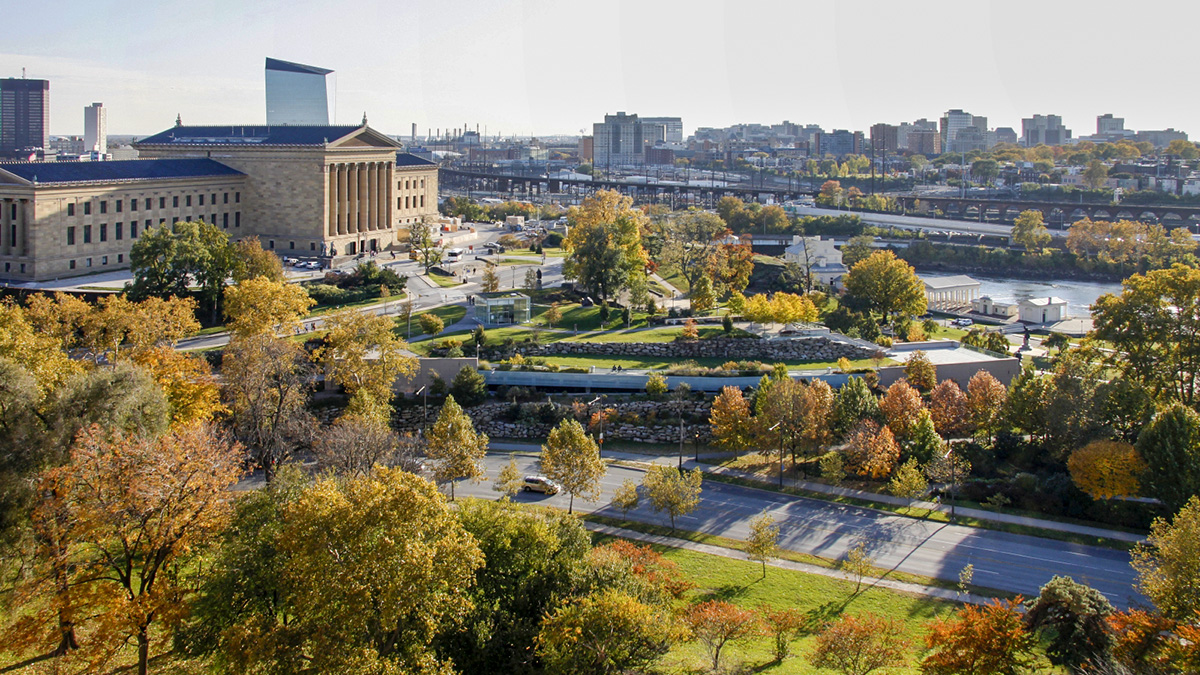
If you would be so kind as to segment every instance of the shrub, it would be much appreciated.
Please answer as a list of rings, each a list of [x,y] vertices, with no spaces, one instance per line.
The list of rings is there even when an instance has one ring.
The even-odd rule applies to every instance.
[[[656,372],[652,372],[649,376],[645,387],[647,394],[653,397],[659,397],[665,394],[668,390],[668,386],[664,377],[660,374]]]

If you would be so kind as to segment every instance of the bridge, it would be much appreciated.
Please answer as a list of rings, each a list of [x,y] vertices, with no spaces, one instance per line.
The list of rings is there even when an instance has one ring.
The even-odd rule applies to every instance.
[[[705,181],[706,184],[674,182],[639,182],[624,180],[592,180],[548,177],[544,175],[532,175],[447,168],[439,170],[439,181],[442,186],[508,194],[513,197],[560,193],[572,188],[577,192],[589,193],[602,189],[615,190],[641,201],[680,201],[713,207],[721,197],[732,196],[756,200],[765,195],[770,195],[777,203],[818,194],[808,189],[761,186],[722,185],[717,181]]]
[[[1027,210],[1040,211],[1047,224],[1070,223],[1085,217],[1095,220],[1155,220],[1165,225],[1196,227],[1200,222],[1200,206],[1123,204],[1074,202],[1055,202],[1024,200],[1005,200],[978,198],[905,196],[895,198],[906,213],[941,211],[945,216],[962,220],[1001,222],[1012,222],[1020,212]]]

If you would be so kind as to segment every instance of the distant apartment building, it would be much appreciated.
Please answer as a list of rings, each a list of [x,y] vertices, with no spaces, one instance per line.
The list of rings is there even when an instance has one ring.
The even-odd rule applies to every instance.
[[[913,131],[937,131],[938,127],[937,123],[923,118],[910,123],[906,122],[900,124],[897,128],[897,144],[899,149],[909,149],[908,134]]]
[[[1137,142],[1148,142],[1152,144],[1157,148],[1161,148],[1165,147],[1175,140],[1188,140],[1188,136],[1185,132],[1177,131],[1172,128],[1164,130],[1155,130],[1137,131],[1133,139]]]
[[[266,86],[266,117],[268,125],[326,125],[330,124],[329,105],[329,76],[332,70],[274,59],[267,57],[265,70]]]
[[[662,140],[667,143],[680,144],[684,142],[682,119],[678,117],[642,117],[642,123],[646,125],[657,125],[663,127],[663,136]]]
[[[1019,138],[1015,130],[1010,127],[1000,127],[993,130],[994,142],[996,144],[1004,143],[1007,144],[1018,144]]]
[[[1097,117],[1096,132],[1097,135],[1117,134],[1125,134],[1124,123],[1124,118],[1116,118],[1111,113],[1107,113]]]
[[[605,168],[617,166],[639,165],[645,163],[645,149],[647,145],[647,131],[638,115],[619,112],[614,115],[605,115],[604,122],[593,124],[593,147],[596,166]],[[651,137],[655,137],[664,128],[660,125],[650,125]]]
[[[77,157],[85,153],[85,139],[81,136],[53,136],[50,137],[47,149],[60,157]]]
[[[1064,127],[1061,116],[1055,115],[1040,115],[1036,114],[1032,117],[1022,119],[1022,143],[1029,148],[1040,144],[1051,145],[1062,145],[1068,143],[1072,137],[1071,130]]]
[[[908,131],[906,137],[907,149],[913,153],[930,157],[942,154],[941,133],[936,130],[923,129]]]
[[[870,130],[871,146],[876,152],[896,152],[899,148],[898,134],[900,129],[897,126],[884,123],[879,123],[871,126]]]
[[[27,159],[31,156],[46,149],[49,144],[49,80],[7,78],[0,80],[0,157]]]
[[[96,102],[84,109],[84,140],[85,152],[93,153],[102,158],[107,154],[107,137],[106,112],[102,103]]]
[[[821,133],[816,135],[814,155],[823,157],[828,155],[839,158],[852,154],[863,154],[864,136],[861,131],[852,132],[845,130],[835,130],[828,133]]]
[[[578,145],[578,154],[581,161],[592,162],[594,158],[594,137],[585,135],[580,138]]]
[[[946,112],[940,120],[941,146],[948,151],[954,150],[953,145],[958,133],[962,130],[973,126],[975,116],[960,109],[953,109]]]
[[[981,129],[973,125],[959,130],[950,148],[950,152],[961,153],[976,151],[985,151],[995,145],[995,134],[985,129]]]

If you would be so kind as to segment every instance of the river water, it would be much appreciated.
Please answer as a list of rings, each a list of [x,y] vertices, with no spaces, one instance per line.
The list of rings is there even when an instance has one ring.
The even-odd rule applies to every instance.
[[[1018,302],[1025,299],[1054,296],[1064,299],[1068,302],[1068,316],[1082,318],[1090,317],[1090,306],[1100,296],[1107,293],[1121,294],[1121,283],[1060,280],[1042,281],[969,275],[981,283],[980,296],[990,296],[994,301],[1007,302]],[[953,276],[942,274],[918,273],[922,277],[936,277]]]

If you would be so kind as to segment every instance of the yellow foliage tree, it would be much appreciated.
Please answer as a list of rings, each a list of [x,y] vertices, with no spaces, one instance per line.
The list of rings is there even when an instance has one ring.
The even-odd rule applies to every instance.
[[[416,358],[407,355],[407,344],[393,333],[394,322],[388,317],[348,310],[329,315],[324,322],[328,329],[324,346],[318,350],[316,356],[332,379],[342,385],[351,398],[347,412],[379,420],[386,424],[390,414],[390,402],[393,395],[393,384],[398,376],[411,376],[417,372],[418,362]]]
[[[310,298],[305,290],[297,284],[289,284],[263,277],[255,277],[226,288],[224,292],[224,307],[228,327],[236,336],[248,336],[266,332],[289,331],[298,325],[301,319],[316,302]]]
[[[878,479],[886,477],[891,474],[896,467],[900,456],[900,448],[889,428],[885,426],[881,428],[871,420],[861,420],[849,435],[845,451],[846,468],[857,475]]]
[[[225,409],[220,400],[220,390],[207,362],[199,358],[183,354],[167,346],[160,346],[138,353],[134,361],[148,370],[162,389],[170,405],[172,424],[183,425],[209,421]]]
[[[719,447],[737,453],[750,448],[754,440],[754,426],[752,421],[750,407],[739,387],[725,386],[714,400],[710,414],[710,423],[715,442]]]
[[[27,368],[37,383],[39,391],[43,396],[58,389],[71,376],[83,370],[82,363],[70,358],[65,350],[63,341],[52,333],[39,331],[26,318],[23,308],[12,301],[0,301],[0,357],[7,358]]]
[[[1096,440],[1073,452],[1068,459],[1068,468],[1073,481],[1082,490],[1097,499],[1106,499],[1136,495],[1140,486],[1138,477],[1146,470],[1146,465],[1135,447],[1128,443],[1110,440]]]

